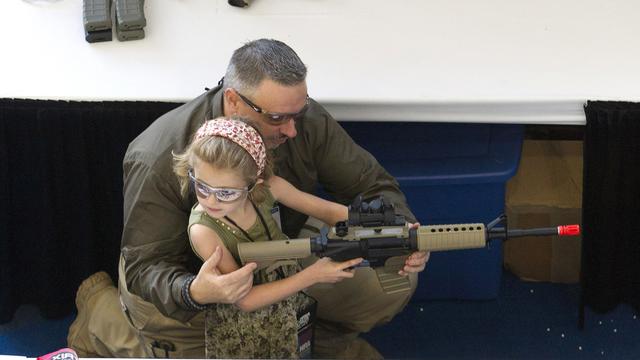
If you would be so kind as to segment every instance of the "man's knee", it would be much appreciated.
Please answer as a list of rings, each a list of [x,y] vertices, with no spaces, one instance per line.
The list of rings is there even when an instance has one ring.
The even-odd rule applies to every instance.
[[[417,280],[417,275],[410,275],[411,290],[393,294],[385,293],[380,284],[375,271],[369,268],[358,268],[353,278],[328,286],[323,284],[309,288],[308,293],[318,300],[318,319],[340,324],[346,329],[356,332],[366,332],[374,327],[388,322],[405,307],[416,288]]]

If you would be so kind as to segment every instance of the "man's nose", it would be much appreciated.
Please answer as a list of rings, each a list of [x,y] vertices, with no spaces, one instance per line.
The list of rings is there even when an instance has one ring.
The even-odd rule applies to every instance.
[[[280,132],[284,135],[285,135],[289,138],[293,138],[297,135],[297,131],[295,125],[295,120],[291,117],[288,121],[280,126]]]

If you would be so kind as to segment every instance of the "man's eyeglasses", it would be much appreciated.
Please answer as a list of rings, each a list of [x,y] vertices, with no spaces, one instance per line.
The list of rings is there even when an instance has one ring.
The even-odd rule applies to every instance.
[[[305,100],[305,104],[299,112],[295,113],[274,113],[266,111],[252,102],[248,98],[236,91],[239,97],[250,107],[256,112],[265,115],[265,116],[269,123],[276,126],[281,125],[286,123],[290,120],[298,121],[304,118],[307,111],[310,100],[308,95]]]
[[[217,201],[224,202],[228,203],[233,202],[241,198],[244,194],[249,192],[251,190],[247,187],[241,189],[226,187],[211,187],[197,180],[193,174],[192,170],[188,170],[188,175],[194,186],[196,195],[202,199],[206,199],[213,194]]]

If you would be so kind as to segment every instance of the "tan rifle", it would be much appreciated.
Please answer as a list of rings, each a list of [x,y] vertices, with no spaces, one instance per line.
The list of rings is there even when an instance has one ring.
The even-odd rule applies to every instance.
[[[374,268],[384,291],[389,294],[407,291],[411,288],[408,278],[397,273],[404,267],[406,257],[416,251],[440,251],[482,248],[492,239],[508,239],[513,237],[558,235],[559,236],[575,236],[580,234],[580,225],[567,225],[545,228],[507,230],[506,215],[501,215],[486,226],[482,223],[430,225],[410,229],[403,216],[395,214],[393,206],[380,197],[365,203],[359,196],[349,208],[349,220],[337,223],[334,227],[322,229],[319,236],[308,238],[244,243],[238,244],[238,251],[242,263],[256,262],[259,269],[273,270],[281,265],[295,263],[299,260],[314,255],[321,257],[329,257],[335,261],[341,261],[361,257],[365,259],[362,265]]]

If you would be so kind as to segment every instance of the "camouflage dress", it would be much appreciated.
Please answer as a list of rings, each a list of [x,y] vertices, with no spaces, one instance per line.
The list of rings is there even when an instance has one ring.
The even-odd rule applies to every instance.
[[[205,312],[205,349],[207,358],[299,358],[298,332],[299,328],[298,315],[302,310],[311,307],[315,300],[300,292],[279,302],[253,312],[244,312],[231,304],[213,304]],[[220,237],[239,265],[240,263],[237,247],[237,243],[251,241],[241,231],[219,220],[209,217],[206,213],[198,211],[193,208],[188,225],[201,224],[212,228]],[[293,275],[300,269],[299,265],[286,265],[267,273],[263,269],[254,274],[254,285],[277,280]],[[270,215],[274,202],[273,196],[269,193],[268,199],[257,206],[262,215],[274,240],[286,238]],[[261,221],[257,219],[255,224],[245,232],[255,241],[269,241]]]

